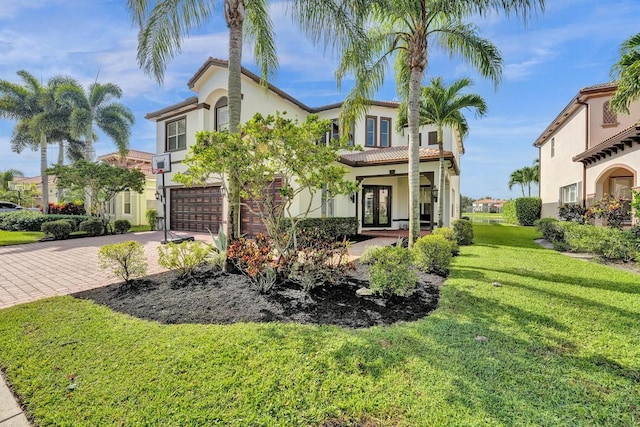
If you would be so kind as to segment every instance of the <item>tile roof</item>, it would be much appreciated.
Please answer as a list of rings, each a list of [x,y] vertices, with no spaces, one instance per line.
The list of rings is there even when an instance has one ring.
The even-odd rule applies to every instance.
[[[152,160],[153,153],[149,152],[141,151],[139,150],[129,149],[125,157],[130,159],[150,161]],[[103,159],[115,157],[116,158],[121,158],[120,153],[118,152],[112,152],[99,156],[98,159],[103,160]]]
[[[42,182],[42,177],[40,176],[35,176],[33,177],[14,177],[13,181],[11,181],[15,183],[28,184],[34,183],[35,184],[41,184]],[[55,183],[57,180],[57,176],[53,175],[48,175],[48,182],[51,183]]]
[[[380,164],[386,164],[403,163],[408,161],[408,146],[371,149],[364,151],[348,153],[340,156],[340,162],[350,166],[368,166]],[[434,160],[439,158],[439,151],[436,149],[421,148],[419,150],[419,156],[421,161]],[[445,159],[453,159],[453,153],[449,151],[444,151],[444,155]]]
[[[572,158],[574,162],[581,162],[584,164],[590,164],[596,162],[620,151],[624,151],[625,147],[631,147],[635,141],[635,143],[640,143],[640,121],[612,136],[600,143]]]

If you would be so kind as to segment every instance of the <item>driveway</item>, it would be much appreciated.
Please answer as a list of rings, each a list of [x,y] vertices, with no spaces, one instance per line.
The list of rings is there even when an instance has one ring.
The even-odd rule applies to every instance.
[[[135,240],[142,243],[148,260],[148,275],[166,271],[157,264],[157,248],[164,237],[163,231],[148,232],[34,243],[30,244],[0,247],[0,309],[48,297],[69,294],[122,281],[108,271],[99,269],[97,253],[100,247],[106,244]],[[210,236],[205,233],[184,233],[206,242],[211,242]]]

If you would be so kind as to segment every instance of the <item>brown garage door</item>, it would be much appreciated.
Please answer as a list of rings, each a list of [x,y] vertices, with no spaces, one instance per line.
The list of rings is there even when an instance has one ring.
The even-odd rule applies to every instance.
[[[208,227],[211,231],[216,232],[223,220],[223,201],[221,193],[220,186],[210,186],[208,187],[182,188],[170,189],[170,229],[178,231],[206,232]]]
[[[253,238],[260,233],[267,234],[266,228],[258,215],[251,212],[253,211],[258,211],[265,208],[260,202],[243,199],[243,204],[241,207],[241,233],[246,237]],[[276,203],[280,202],[281,198],[280,194],[277,190],[282,187],[283,183],[282,178],[278,178],[264,191],[271,193],[266,196],[275,197]],[[251,210],[246,206],[246,205],[250,206]]]

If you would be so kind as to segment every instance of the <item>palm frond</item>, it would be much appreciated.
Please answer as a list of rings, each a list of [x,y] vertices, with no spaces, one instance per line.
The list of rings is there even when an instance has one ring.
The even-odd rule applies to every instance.
[[[266,0],[246,0],[245,33],[247,40],[253,43],[256,63],[260,68],[261,72],[262,83],[266,84],[269,79],[278,67],[278,60],[275,46],[273,24],[270,18],[268,10],[268,5]]]

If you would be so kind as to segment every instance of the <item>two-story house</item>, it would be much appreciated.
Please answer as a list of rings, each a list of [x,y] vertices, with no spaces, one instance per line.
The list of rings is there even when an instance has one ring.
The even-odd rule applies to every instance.
[[[557,217],[559,206],[565,203],[577,203],[587,207],[607,194],[623,198],[631,198],[631,190],[638,187],[638,172],[640,168],[640,102],[635,102],[630,105],[630,114],[614,114],[609,107],[609,102],[616,90],[616,83],[606,83],[581,89],[577,94],[535,141],[533,145],[539,148],[540,170],[540,196],[542,200],[542,217]]]
[[[399,104],[392,102],[372,101],[366,115],[356,122],[349,134],[353,144],[361,146],[364,151],[344,153],[338,160],[349,169],[348,179],[360,182],[361,192],[347,196],[338,196],[324,204],[320,196],[313,202],[317,208],[311,215],[319,216],[357,217],[361,230],[399,229],[407,226],[409,217],[407,168],[408,158],[408,133],[395,131]],[[172,180],[174,172],[186,172],[186,167],[182,162],[190,146],[195,143],[195,133],[200,130],[225,130],[228,125],[227,94],[228,61],[209,58],[188,82],[189,88],[196,92],[196,96],[157,111],[147,114],[146,118],[156,122],[157,153],[171,153],[171,172],[164,175],[167,194],[167,212],[169,228],[173,230],[194,231],[217,230],[220,224],[226,224],[228,205],[219,183],[211,182],[203,187],[185,188]],[[446,128],[444,132],[445,162],[445,188],[438,188],[438,153],[435,126],[423,126],[420,130],[420,211],[421,225],[427,229],[437,222],[436,196],[444,199],[444,225],[460,215],[460,196],[459,159],[465,150],[460,136]],[[308,106],[271,84],[261,85],[259,76],[242,68],[242,123],[259,113],[266,115],[285,111],[288,117],[303,121],[310,113],[333,122],[329,138],[339,135],[338,119],[342,103],[316,107]],[[241,212],[242,233],[252,235],[261,230],[261,224],[244,207]]]

